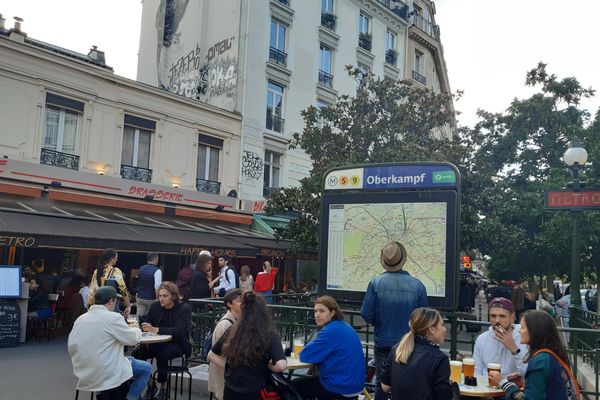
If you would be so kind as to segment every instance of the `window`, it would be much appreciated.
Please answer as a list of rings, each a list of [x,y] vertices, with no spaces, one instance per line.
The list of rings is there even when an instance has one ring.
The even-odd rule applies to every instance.
[[[269,150],[265,150],[264,177],[264,186],[266,190],[280,187],[280,176],[281,162],[282,154],[274,152]]]
[[[359,33],[368,34],[369,32],[369,18],[363,14],[361,13],[359,17]]]
[[[81,124],[82,115],[84,107],[83,103],[53,94],[47,93],[46,98],[45,125],[43,143],[43,148],[59,152],[71,154],[75,154],[76,150],[77,138]]]
[[[199,138],[198,149],[197,179],[200,179],[214,181],[218,181],[219,177],[219,165],[220,153],[223,146],[223,140],[200,134]]]
[[[320,99],[317,99],[317,101],[316,108],[317,108],[319,112],[325,107],[331,106],[330,105],[330,104]],[[325,125],[323,117],[319,114],[318,113],[317,120],[317,126],[322,129]]]
[[[415,61],[414,70],[419,73],[422,73],[423,69],[423,53],[418,50],[415,50]]]
[[[319,83],[328,87],[332,87],[332,81],[333,77],[331,73],[332,69],[332,50],[325,46],[321,45],[320,48],[319,76]]]
[[[390,31],[386,31],[386,50],[395,50],[396,44],[396,34]]]
[[[127,166],[131,167],[149,169],[151,138],[152,133],[155,129],[155,122],[147,120],[134,116],[126,115],[124,124],[122,153],[121,164]]]
[[[281,133],[283,132],[283,117],[282,119],[283,111],[283,94],[284,88],[281,86],[272,82],[268,82],[267,93],[267,109],[266,128],[273,131]]]
[[[322,5],[321,8],[322,13],[328,13],[332,14],[333,12],[333,0],[321,0]]]
[[[272,19],[271,23],[270,40],[270,44],[269,59],[279,64],[286,65],[285,41],[286,27],[280,23]]]

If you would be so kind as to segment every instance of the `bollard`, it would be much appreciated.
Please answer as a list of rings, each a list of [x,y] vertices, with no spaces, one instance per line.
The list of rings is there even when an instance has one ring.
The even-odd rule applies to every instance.
[[[458,329],[457,322],[457,317],[453,315],[449,317],[449,318],[451,325],[451,338],[450,355],[452,360],[455,360],[457,355],[457,348],[458,334],[457,327]]]
[[[482,305],[480,300],[478,307],[478,320],[481,321],[482,321]]]

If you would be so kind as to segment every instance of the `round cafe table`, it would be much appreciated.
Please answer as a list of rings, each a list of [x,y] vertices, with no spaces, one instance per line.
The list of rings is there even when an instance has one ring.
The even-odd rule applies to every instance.
[[[154,334],[146,332],[143,332],[141,338],[140,343],[146,345],[161,343],[170,342],[172,339],[172,335],[166,335]]]
[[[493,388],[486,385],[468,386],[463,383],[462,382],[459,386],[461,396],[470,397],[504,397],[505,395],[504,391],[500,389]],[[487,381],[487,377],[485,377],[485,381]],[[481,380],[479,376],[478,381]]]

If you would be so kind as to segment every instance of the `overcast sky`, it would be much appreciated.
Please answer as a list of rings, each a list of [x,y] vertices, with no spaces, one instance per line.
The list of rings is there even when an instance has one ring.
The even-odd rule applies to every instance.
[[[532,93],[524,85],[526,71],[534,67],[539,60],[548,63],[548,71],[561,77],[574,76],[586,87],[600,89],[600,51],[597,44],[600,37],[600,0],[437,0],[436,22],[440,25],[441,35],[452,91],[463,90],[466,94],[455,106],[462,114],[459,118],[461,124],[471,126],[476,122],[475,112],[478,108],[498,112],[506,109],[514,97],[522,98]],[[140,0],[0,0],[0,13],[7,19],[6,26],[11,28],[13,15],[24,18],[23,29],[31,37],[85,54],[93,44],[106,52],[107,63],[113,67],[115,73],[135,80],[142,4]],[[594,114],[600,104],[600,99],[596,97],[582,105]]]

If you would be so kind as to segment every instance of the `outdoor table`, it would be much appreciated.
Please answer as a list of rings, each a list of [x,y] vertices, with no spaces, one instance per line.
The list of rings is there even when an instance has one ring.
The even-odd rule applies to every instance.
[[[287,375],[288,380],[290,380],[295,369],[302,369],[309,368],[314,364],[306,363],[299,360],[301,359],[294,357],[287,357],[286,360],[287,364],[288,376]]]
[[[161,343],[170,342],[172,339],[172,335],[165,335],[155,334],[147,332],[143,332],[141,338],[140,343],[146,345]]]
[[[502,389],[498,389],[485,385],[469,386],[462,383],[459,385],[460,395],[467,397],[503,397],[506,395]],[[482,381],[487,382],[489,378],[481,376],[477,376],[477,380],[480,384]]]

